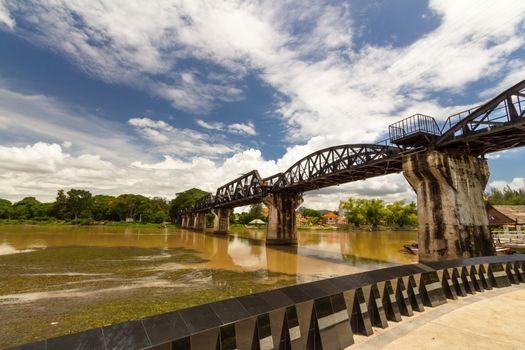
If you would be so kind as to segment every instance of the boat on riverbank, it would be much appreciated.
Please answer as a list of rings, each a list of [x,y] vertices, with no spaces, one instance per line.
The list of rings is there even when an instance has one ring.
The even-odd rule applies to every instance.
[[[405,244],[403,247],[406,251],[412,254],[417,255],[418,255],[419,252],[418,243],[412,243],[410,244]]]

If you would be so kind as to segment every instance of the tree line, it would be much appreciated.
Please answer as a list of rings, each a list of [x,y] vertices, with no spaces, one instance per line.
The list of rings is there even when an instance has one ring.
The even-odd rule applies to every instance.
[[[81,189],[72,189],[68,191],[58,190],[55,202],[39,202],[35,197],[27,197],[17,202],[13,203],[5,199],[0,199],[0,219],[16,220],[23,221],[29,220],[36,221],[52,221],[59,220],[82,224],[86,224],[94,221],[98,222],[107,221],[135,221],[143,223],[161,223],[169,220],[171,204],[167,199],[159,197],[150,198],[135,194],[123,194],[118,196],[100,195],[92,195],[89,191]]]
[[[508,185],[502,190],[495,188],[491,188],[491,192],[487,193],[486,195],[487,203],[495,205],[525,205],[525,189],[521,189],[515,190],[511,189]]]
[[[346,216],[347,222],[357,227],[364,225],[369,225],[375,228],[381,225],[392,227],[412,227],[417,225],[417,211],[415,202],[407,204],[402,200],[385,205],[384,201],[380,199],[360,199],[350,198],[346,201],[343,201],[343,206],[348,212]]]

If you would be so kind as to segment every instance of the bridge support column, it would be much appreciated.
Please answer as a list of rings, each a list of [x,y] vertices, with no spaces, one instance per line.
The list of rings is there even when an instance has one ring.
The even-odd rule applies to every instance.
[[[185,228],[184,229],[188,227],[188,216],[186,215],[182,215],[181,220],[181,228]]]
[[[187,226],[186,228],[191,229],[195,226],[193,226],[194,224],[195,214],[193,213],[189,213],[187,217]]]
[[[229,230],[230,216],[232,212],[232,208],[217,208],[212,210],[212,212],[214,215],[214,222],[213,233],[216,234],[228,234]]]
[[[422,153],[417,153],[406,156],[403,160],[403,174],[417,194],[417,201],[419,237],[418,241],[420,261],[432,261],[491,255],[495,255],[492,238],[488,226],[488,220],[485,205],[483,199],[483,193],[490,174],[486,160],[463,154],[456,155],[434,151],[429,151]]]
[[[199,212],[194,214],[195,215],[193,229],[196,230],[201,231],[205,231],[206,227],[206,213],[204,212]]]
[[[266,239],[266,245],[276,245],[296,244],[297,242],[295,227],[296,218],[295,215],[295,210],[303,201],[302,195],[291,192],[281,192],[277,193],[271,193],[267,196],[263,198],[263,202],[269,209]]]

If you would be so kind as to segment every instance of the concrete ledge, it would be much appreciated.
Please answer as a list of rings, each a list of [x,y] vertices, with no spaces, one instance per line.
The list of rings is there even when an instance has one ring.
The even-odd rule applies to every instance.
[[[23,345],[12,349],[24,350],[71,349],[95,349],[102,345],[106,350],[121,349],[144,349],[157,350],[180,349],[271,349],[281,347],[291,349],[343,349],[355,343],[354,334],[372,335],[378,328],[388,328],[390,321],[398,322],[426,309],[441,310],[447,302],[469,294],[476,297],[489,286],[500,288],[523,282],[523,271],[525,267],[525,255],[512,255],[475,258],[422,264],[409,264],[317,281],[216,302],[141,319],[90,330],[74,334]]]

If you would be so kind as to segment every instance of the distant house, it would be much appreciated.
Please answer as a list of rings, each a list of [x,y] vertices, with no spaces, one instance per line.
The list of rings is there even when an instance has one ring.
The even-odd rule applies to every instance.
[[[327,225],[336,225],[338,221],[338,215],[332,212],[327,212],[327,213],[323,215],[323,223]]]
[[[525,205],[487,205],[487,211],[489,226],[495,227],[493,226],[503,227],[503,231],[516,231],[521,232],[525,223]]]
[[[296,225],[302,226],[307,225],[308,225],[308,218],[303,215],[302,214],[301,212],[297,211],[295,212],[296,220]]]

